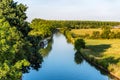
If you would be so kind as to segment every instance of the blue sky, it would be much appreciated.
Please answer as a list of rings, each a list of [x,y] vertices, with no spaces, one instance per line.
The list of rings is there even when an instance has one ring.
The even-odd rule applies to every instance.
[[[120,0],[13,0],[16,1],[19,3],[22,3],[27,5],[28,7],[28,9],[26,13],[27,13],[28,19],[26,20],[30,21],[35,18],[49,19],[60,20],[102,20],[107,21],[105,20],[110,21],[120,21]]]

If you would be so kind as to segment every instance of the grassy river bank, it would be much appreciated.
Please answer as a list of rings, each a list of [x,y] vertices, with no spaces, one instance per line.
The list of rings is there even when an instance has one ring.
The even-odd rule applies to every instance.
[[[107,72],[111,75],[115,77],[119,80],[120,78],[120,44],[119,46],[120,42],[120,39],[84,39],[86,44],[86,48],[85,49],[81,49],[81,54],[85,59],[99,68],[105,71],[106,72]],[[73,37],[73,34],[76,34],[76,31],[72,30],[70,31],[65,31],[64,33],[69,42],[73,43],[74,45],[75,40],[80,37]]]

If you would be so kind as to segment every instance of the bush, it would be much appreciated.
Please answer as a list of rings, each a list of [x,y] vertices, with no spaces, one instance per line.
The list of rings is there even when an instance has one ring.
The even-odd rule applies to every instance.
[[[79,51],[81,48],[85,48],[85,41],[82,39],[77,39],[74,44],[75,49]]]
[[[102,31],[101,37],[104,39],[109,39],[110,38],[111,28],[110,27],[107,27],[103,28],[103,33]]]
[[[100,32],[98,31],[93,31],[91,38],[96,39],[100,38]]]

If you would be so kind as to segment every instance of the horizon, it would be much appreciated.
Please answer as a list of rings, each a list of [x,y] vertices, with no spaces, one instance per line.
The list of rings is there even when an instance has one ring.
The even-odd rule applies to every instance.
[[[26,11],[28,17],[27,21],[31,22],[34,18],[39,18],[47,20],[74,20],[91,21],[109,21],[120,22],[120,15],[119,17],[120,13],[120,0],[91,0],[92,1],[84,0],[57,0],[59,1],[51,0],[46,0],[42,1],[42,0],[37,1],[37,0],[32,1],[24,0],[26,1],[22,0],[14,0],[15,2],[22,3],[26,5],[27,5],[28,8],[27,13]]]
[[[110,20],[89,20],[85,19],[87,20],[84,20],[80,19],[82,20],[78,19],[73,19],[75,20],[69,19],[49,19],[37,18],[33,18],[35,19],[39,19],[52,21],[89,21],[93,22],[91,21],[98,22],[120,22],[120,21],[116,21],[112,20],[114,21]]]

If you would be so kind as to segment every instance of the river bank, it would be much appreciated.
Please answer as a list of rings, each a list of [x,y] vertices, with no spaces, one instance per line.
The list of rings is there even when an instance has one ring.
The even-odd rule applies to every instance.
[[[53,39],[52,42],[48,43],[48,47],[47,47],[43,50],[41,51],[42,57],[43,55],[44,60],[42,64],[42,67],[36,71],[32,69],[27,73],[23,74],[23,80],[89,80],[87,79],[92,80],[107,80],[112,79],[109,76],[102,73],[97,69],[91,65],[86,61],[84,59],[80,59],[81,57],[78,53],[77,55],[75,49],[74,51],[74,46],[70,43],[68,43],[64,35],[60,33],[57,33],[53,35]]]
[[[90,39],[85,39],[86,44],[86,48],[88,48],[81,51],[82,52],[82,56],[89,62],[93,64],[99,68],[110,74],[112,76],[113,76],[119,80],[120,80],[120,70],[119,72],[120,68],[120,64],[119,66],[120,62],[120,58],[119,55],[120,55],[118,51],[119,51],[118,45],[120,40],[118,39],[114,39],[106,40],[104,39],[100,40],[94,39],[88,40]],[[75,36],[69,31],[65,32],[67,31],[63,32],[65,33],[65,35],[69,42],[71,42],[73,45],[74,43],[77,38],[72,37]]]
[[[81,56],[87,61],[98,68],[111,75],[111,77],[115,77],[115,80],[120,80],[120,77],[117,75],[116,75],[105,68],[104,69],[104,65],[99,64],[97,59],[96,59],[92,56],[86,55],[87,53],[86,52],[90,49],[82,49],[81,52]]]

